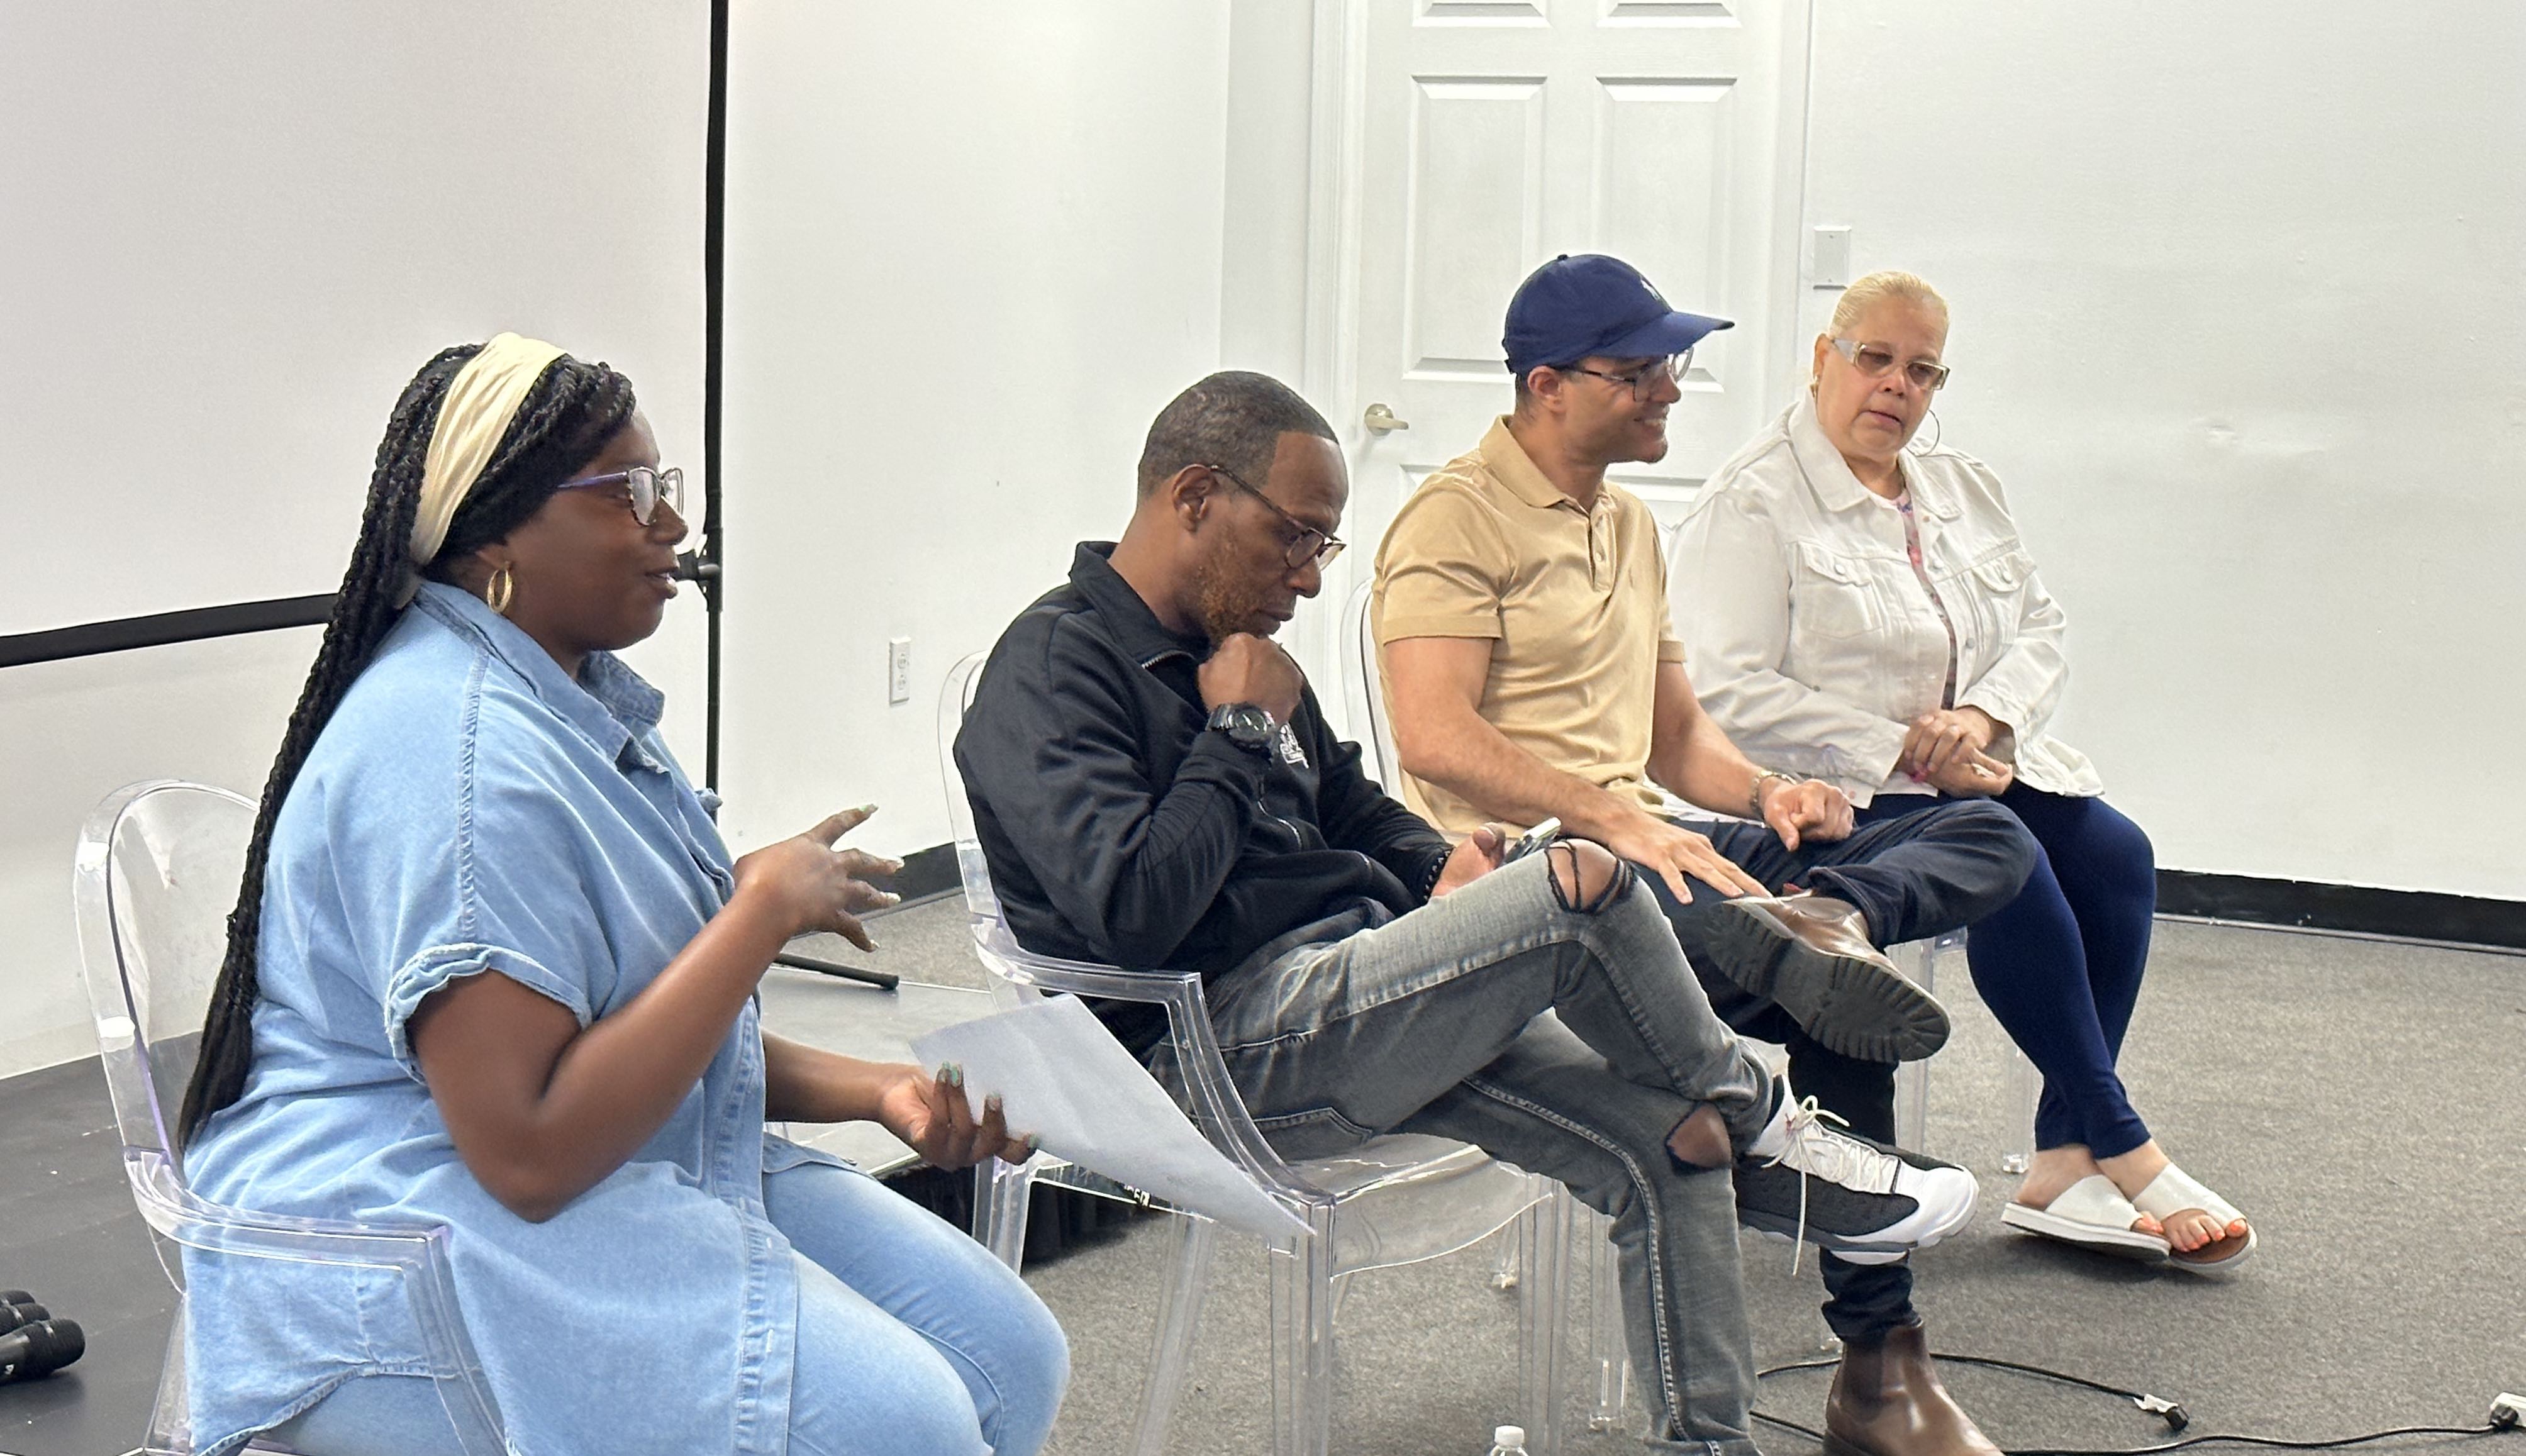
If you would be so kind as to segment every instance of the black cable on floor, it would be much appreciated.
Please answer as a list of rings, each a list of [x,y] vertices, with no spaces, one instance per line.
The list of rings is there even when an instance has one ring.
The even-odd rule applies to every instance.
[[[2206,1444],[2236,1444],[2291,1450],[2329,1450],[2406,1436],[2436,1435],[2473,1436],[2522,1430],[2515,1422],[2491,1422],[2471,1427],[2406,1427],[2325,1440],[2301,1440],[2230,1433],[2209,1433],[2147,1446],[2116,1448],[2004,1448],[2004,1456],[2157,1456]],[[1936,1362],[2002,1369],[2093,1390],[2128,1400],[2141,1410],[2159,1416],[2172,1431],[2182,1431],[2190,1423],[2182,1405],[2149,1394],[2128,1390],[2074,1375],[1994,1357],[1933,1353]],[[1757,1372],[1757,1381],[1787,1372],[1835,1368],[1839,1359],[1823,1358],[1782,1364]],[[1748,1412],[1754,1419],[1822,1443],[1825,1433],[1758,1410]]]

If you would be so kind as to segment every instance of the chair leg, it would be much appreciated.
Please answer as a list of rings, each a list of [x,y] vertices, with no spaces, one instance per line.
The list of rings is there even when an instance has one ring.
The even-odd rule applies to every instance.
[[[1561,1375],[1567,1328],[1568,1266],[1575,1203],[1561,1183],[1535,1175],[1533,1181],[1540,1196],[1520,1218],[1517,1241],[1521,1276],[1520,1300],[1521,1417],[1527,1431],[1529,1450],[1539,1456],[1556,1456],[1563,1448]]]
[[[2024,1174],[2029,1170],[2031,1159],[2029,1151],[2033,1144],[2033,1126],[2042,1090],[2042,1078],[2024,1051],[2011,1047],[2011,1064],[2006,1076],[2003,1105],[2013,1123],[2000,1163],[2002,1171],[2009,1174]]]
[[[1216,1240],[1217,1226],[1209,1220],[1190,1216],[1175,1217],[1174,1249],[1168,1284],[1163,1293],[1143,1393],[1143,1406],[1134,1445],[1134,1456],[1164,1456],[1173,1416],[1187,1379],[1200,1320]]]
[[[1309,1233],[1292,1247],[1274,1250],[1269,1256],[1274,1328],[1273,1381],[1275,1450],[1278,1456],[1329,1456],[1332,1395],[1333,1209],[1320,1207],[1308,1209]]]
[[[1629,1394],[1630,1369],[1623,1315],[1617,1254],[1611,1239],[1611,1220],[1592,1214],[1581,1220],[1581,1227],[1589,1240],[1587,1261],[1591,1288],[1589,1367],[1596,1381],[1594,1407],[1587,1423],[1589,1431],[1603,1433],[1623,1427]]]
[[[991,1158],[976,1167],[976,1204],[974,1237],[1013,1272],[1021,1272],[1028,1227],[1031,1188],[1043,1154],[1038,1154],[1016,1166]]]
[[[1894,1123],[1894,1141],[1898,1146],[1915,1151],[1925,1151],[1930,1060],[1922,1059],[1902,1064],[1895,1075]]]
[[[1926,1150],[1927,1084],[1931,1066],[1927,1058],[1903,1063],[1895,1074],[1894,1140],[1900,1146],[1915,1150]],[[1935,995],[1940,962],[1962,948],[1962,932],[1951,932],[1935,938],[1890,947],[1888,953],[1900,970],[1924,991]]]
[[[184,1298],[179,1292],[144,1444],[130,1456],[190,1456],[193,1446],[189,1415],[187,1357],[188,1311]]]
[[[1494,1254],[1494,1265],[1490,1280],[1491,1287],[1501,1291],[1515,1289],[1519,1283],[1521,1265],[1521,1245],[1514,1239],[1503,1240]]]

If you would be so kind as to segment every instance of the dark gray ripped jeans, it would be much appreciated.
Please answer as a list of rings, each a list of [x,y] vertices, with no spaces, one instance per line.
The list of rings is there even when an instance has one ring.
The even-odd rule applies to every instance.
[[[1295,947],[1211,983],[1211,1020],[1238,1091],[1285,1157],[1323,1156],[1374,1133],[1410,1130],[1472,1143],[1502,1160],[1561,1181],[1582,1201],[1612,1218],[1633,1366],[1650,1380],[1652,1450],[1753,1456],[1748,1412],[1755,1382],[1741,1282],[1733,1185],[1728,1170],[1683,1172],[1665,1139],[1699,1103],[1717,1107],[1741,1147],[1771,1118],[1777,1101],[1774,1079],[1750,1046],[1717,1019],[1654,898],[1635,881],[1593,909],[1564,906],[1541,853],[1500,869],[1416,912],[1338,940]]]

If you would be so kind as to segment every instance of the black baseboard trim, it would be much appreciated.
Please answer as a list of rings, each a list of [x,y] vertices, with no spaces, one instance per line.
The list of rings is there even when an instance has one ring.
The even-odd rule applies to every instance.
[[[2526,950],[2526,901],[2160,869],[2157,874],[2160,914],[2228,922]],[[952,844],[941,844],[909,853],[891,885],[907,905],[955,891],[961,886]]]
[[[2158,913],[2211,920],[2526,950],[2526,901],[2160,869],[2157,874]]]

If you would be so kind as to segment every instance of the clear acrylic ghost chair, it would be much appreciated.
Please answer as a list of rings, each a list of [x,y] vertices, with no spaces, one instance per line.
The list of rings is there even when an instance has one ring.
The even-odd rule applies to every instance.
[[[2023,1051],[2010,1044],[2001,1097],[2004,1114],[2009,1120],[1998,1166],[2004,1174],[2023,1174],[2028,1168],[2033,1126],[2042,1080]],[[1960,928],[1933,938],[1890,947],[1888,953],[1901,971],[1924,989],[1934,993],[1941,967],[1947,967],[1951,979],[1963,966],[1968,943],[1967,931]],[[1908,1148],[1931,1152],[1928,1139],[1927,1093],[1932,1058],[1902,1064],[1896,1079],[1896,1142]]]
[[[1613,1429],[1622,1422],[1629,1389],[1629,1372],[1616,1261],[1610,1239],[1610,1220],[1578,1204],[1563,1188],[1555,1194],[1568,1205],[1562,1216],[1573,1231],[1576,1261],[1586,1272],[1586,1286],[1590,1293],[1587,1365],[1596,1383],[1589,1428],[1600,1431]],[[1344,604],[1341,640],[1344,698],[1356,735],[1373,750],[1383,783],[1391,794],[1397,791],[1399,768],[1383,691],[1382,664],[1370,615],[1373,580],[1357,586]],[[1493,1278],[1504,1288],[1514,1282],[1514,1271],[1504,1268]]]
[[[1374,580],[1362,582],[1345,601],[1339,649],[1342,660],[1344,699],[1354,739],[1368,749],[1377,768],[1379,781],[1390,794],[1398,791],[1398,764],[1382,690],[1382,669],[1369,612]]]
[[[1377,780],[1390,796],[1400,799],[1400,770],[1382,688],[1382,666],[1369,612],[1375,581],[1359,583],[1344,603],[1339,651],[1342,673],[1343,699],[1354,740],[1363,744],[1375,766]],[[1496,1288],[1514,1288],[1518,1277],[1513,1250],[1506,1250],[1491,1279]],[[1574,1206],[1572,1218],[1579,1221],[1583,1214]]]
[[[941,695],[938,737],[942,776],[974,939],[996,995],[1017,1006],[1050,991],[1139,1002],[1163,1008],[1188,1117],[1211,1143],[1308,1227],[1306,1235],[1270,1251],[1274,1447],[1281,1456],[1325,1456],[1331,1436],[1333,1320],[1339,1282],[1353,1275],[1460,1251],[1516,1223],[1522,1270],[1520,1416],[1538,1454],[1561,1449],[1559,1383],[1569,1205],[1551,1180],[1500,1164],[1470,1145],[1419,1134],[1379,1137],[1342,1156],[1288,1164],[1270,1147],[1230,1079],[1209,1023],[1200,978],[1191,974],[1131,971],[1034,954],[1016,944],[992,887],[951,747],[985,659],[977,653],[952,667]],[[977,1238],[1014,1269],[1021,1259],[1030,1187],[1041,1180],[1148,1204],[1173,1214],[1174,1245],[1134,1449],[1137,1456],[1159,1456],[1187,1374],[1216,1240],[1216,1225],[1039,1153],[1023,1165],[985,1164],[978,1173]]]
[[[399,1280],[402,1302],[420,1330],[445,1409],[467,1456],[499,1456],[505,1449],[499,1420],[458,1312],[443,1226],[378,1225],[275,1215],[210,1203],[188,1188],[172,1133],[226,944],[226,919],[237,896],[256,806],[227,789],[157,779],[121,788],[98,804],[81,829],[73,874],[83,970],[132,1193],[179,1299],[143,1454],[188,1456],[197,1446],[188,1412],[186,1269],[205,1260],[258,1260],[385,1272]],[[218,1330],[206,1330],[196,1349],[216,1350]],[[254,1442],[247,1450],[281,1450]]]

